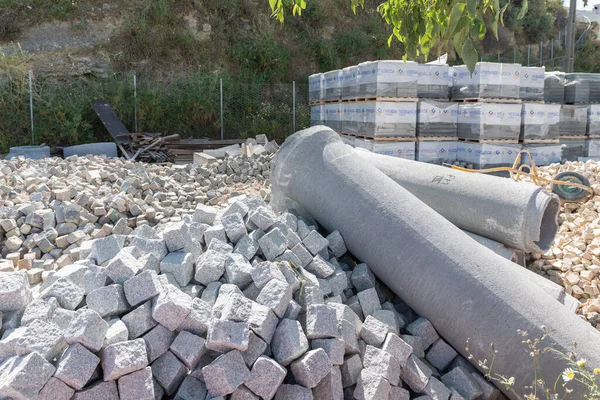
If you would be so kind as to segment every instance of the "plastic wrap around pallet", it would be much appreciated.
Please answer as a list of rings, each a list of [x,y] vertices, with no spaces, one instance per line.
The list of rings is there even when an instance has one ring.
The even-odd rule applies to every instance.
[[[358,97],[358,66],[350,66],[352,67],[347,67],[342,70],[342,99],[353,99]]]
[[[437,164],[439,165],[445,163],[454,163],[457,159],[457,141],[422,141],[416,143],[416,160],[423,162]]]
[[[565,86],[565,102],[582,103],[590,103],[600,102],[600,74],[590,73],[570,73],[565,75],[567,82]]]
[[[510,166],[514,163],[516,156],[521,148],[521,144],[503,144],[501,145],[495,144],[464,142],[457,142],[457,160],[471,164],[477,169],[482,169],[506,166]]]
[[[325,114],[324,110],[325,106],[323,105],[313,105],[315,106],[311,106],[310,117],[310,125],[312,126],[321,125],[325,125]]]
[[[478,62],[472,75],[466,66],[453,66],[453,77],[452,98],[511,98],[518,99],[520,95],[520,84],[521,64],[504,64],[498,63]]]
[[[417,97],[417,91],[418,65],[416,62],[407,62],[392,60],[382,60],[380,61],[365,62],[358,65],[358,97],[391,97],[395,98],[412,97]]]
[[[545,166],[549,165],[553,163],[560,163],[562,158],[562,144],[524,144],[522,148],[524,150],[528,150],[532,156],[536,165],[539,166]],[[530,162],[528,157],[523,157],[523,161],[526,165]]]
[[[410,160],[414,160],[416,152],[415,142],[377,142],[370,140],[356,137],[341,135],[343,142],[354,148],[358,148],[370,151],[371,152],[382,155],[396,157]]]
[[[319,101],[324,100],[324,74],[322,73],[312,74],[308,79],[309,85],[309,102],[315,102]]]
[[[596,158],[600,157],[600,139],[590,139],[586,141],[587,155],[587,157],[591,157]]]
[[[338,133],[342,132],[342,103],[331,103],[323,105],[324,115],[325,115],[323,124],[329,127],[333,130]]]
[[[460,103],[458,113],[458,127],[457,132],[459,138],[472,139],[505,139],[518,140],[520,135],[521,115],[521,104],[476,103]]]
[[[458,113],[458,103],[436,101],[432,100],[419,100],[417,107],[417,137],[430,137],[434,136],[441,137],[454,137],[457,135]]]
[[[342,70],[332,70],[334,71],[324,72],[324,101],[330,101],[341,100],[342,96]]]
[[[430,98],[445,99],[449,98],[449,90],[450,88],[448,83],[449,71],[449,66],[441,64],[418,64],[418,79],[417,94],[419,98]]]
[[[520,98],[523,100],[544,100],[544,89],[545,67],[522,67],[520,75]]]
[[[358,117],[357,134],[361,136],[376,138],[383,137],[416,137],[417,107],[417,102],[387,102],[383,101],[379,102],[371,101],[356,104],[361,104],[361,113]]]
[[[591,104],[588,108],[587,134],[592,136],[596,135],[600,135],[600,104]]]
[[[580,136],[585,135],[587,130],[588,110],[588,105],[562,105],[561,108],[560,115],[559,132],[560,136]]]
[[[560,144],[562,148],[562,154],[561,161],[577,161],[579,157],[587,157],[587,144],[585,138],[576,139],[560,138]]]
[[[522,106],[522,121],[521,138],[524,140],[538,140],[559,139],[559,130],[561,106],[552,104],[524,103]]]
[[[561,72],[546,72],[544,75],[544,101],[552,103],[563,103],[565,100],[565,74]]]

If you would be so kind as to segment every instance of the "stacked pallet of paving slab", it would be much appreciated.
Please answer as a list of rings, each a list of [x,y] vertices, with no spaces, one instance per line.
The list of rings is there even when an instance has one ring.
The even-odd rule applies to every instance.
[[[417,98],[418,63],[412,62],[406,62],[395,60],[382,60],[380,61],[365,62],[358,65],[358,78],[357,82],[358,88],[358,98],[386,97],[391,98]]]
[[[525,101],[544,101],[544,95],[545,67],[521,67],[520,78],[520,98]]]
[[[341,100],[342,96],[342,87],[343,77],[342,70],[335,70],[323,73],[323,80],[324,90],[323,101],[337,101]]]
[[[565,100],[565,74],[561,72],[554,71],[552,72],[546,72],[544,75],[544,101],[548,103],[563,103]]]
[[[493,168],[512,165],[517,155],[521,149],[522,145],[517,143],[481,143],[475,142],[457,141],[456,158],[459,163],[465,163],[472,166],[477,169]]]
[[[582,136],[586,135],[588,124],[588,119],[589,105],[566,105],[562,105],[560,115],[559,134],[561,137],[578,136]]]
[[[559,142],[560,126],[561,105],[532,103],[524,103],[522,114],[522,131],[521,138],[523,142],[523,149],[529,150],[537,166],[547,165],[560,161],[562,157],[562,146]]]
[[[439,164],[446,163],[452,163],[456,161],[456,149],[458,114],[458,103],[436,101],[434,100],[420,100],[418,104],[417,125],[416,160],[424,162]]]
[[[133,400],[162,398],[193,399],[217,398],[246,399],[333,399],[350,398],[370,400],[427,397],[499,398],[500,393],[440,337],[431,323],[418,315],[375,278],[366,264],[357,264],[347,252],[340,232],[320,232],[316,220],[287,213],[276,215],[258,198],[242,196],[233,200],[224,211],[200,205],[193,214],[155,229],[144,225],[127,235],[108,237],[91,242],[82,260],[47,276],[41,287],[31,290],[25,275],[20,272],[0,272],[0,309],[3,313],[0,371],[0,396],[17,399],[110,399]]]
[[[323,73],[317,73],[309,76],[309,103],[318,103],[324,100],[325,81],[324,83],[325,78]]]
[[[459,103],[458,114],[458,127],[457,132],[459,138],[473,140],[518,140],[520,135],[521,115],[521,104],[513,104],[491,103],[477,102],[479,103]]]
[[[418,69],[418,81],[417,94],[419,98],[440,99],[448,99],[450,87],[449,82],[449,66],[441,64],[419,64]]]
[[[358,78],[359,70],[358,66],[351,66],[343,69],[342,72],[342,99],[344,100],[355,99],[358,95]]]
[[[520,82],[521,64],[504,64],[498,63],[478,62],[472,75],[465,65],[453,66],[453,77],[452,90],[451,94],[453,99],[480,99],[487,98],[510,99],[519,99],[520,93]]]

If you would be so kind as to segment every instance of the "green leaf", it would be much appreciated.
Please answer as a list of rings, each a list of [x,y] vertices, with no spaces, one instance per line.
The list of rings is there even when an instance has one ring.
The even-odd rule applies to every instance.
[[[521,7],[521,8],[517,16],[518,21],[519,20],[523,18],[526,14],[528,10],[528,0],[522,0]]]
[[[484,23],[477,19],[475,19],[472,24],[470,30],[470,35],[475,38],[479,40],[483,39],[485,36],[486,31],[486,27]],[[493,25],[492,28],[493,30]]]
[[[478,56],[477,52],[471,40],[471,38],[467,38],[464,43],[462,48],[461,57],[471,73],[472,74],[474,70],[475,66],[477,62]]]
[[[456,3],[453,7],[450,16],[450,20],[448,28],[446,34],[448,37],[452,37],[462,16],[464,12],[466,7],[464,3]]]
[[[388,47],[391,47],[392,39],[393,41],[394,34],[392,33],[389,37],[387,43],[388,43]]]
[[[504,7],[502,7],[499,17],[499,21],[504,27],[504,14],[506,11],[510,2],[507,2]]]
[[[468,12],[471,17],[475,16],[478,3],[478,0],[467,0],[467,4],[466,7]]]
[[[455,47],[456,54],[460,56],[462,52],[462,48],[466,37],[467,37],[467,29],[462,29],[464,30],[457,31],[453,37],[452,38],[454,49]]]
[[[269,0],[269,3],[272,11],[275,11],[276,3],[277,5],[277,0]]]

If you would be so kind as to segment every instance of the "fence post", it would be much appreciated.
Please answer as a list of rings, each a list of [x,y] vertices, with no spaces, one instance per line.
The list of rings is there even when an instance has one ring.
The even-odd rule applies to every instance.
[[[517,46],[515,44],[514,48],[513,61],[513,63],[516,63],[517,51]]]
[[[134,123],[135,133],[139,133],[138,128],[137,109],[137,80],[135,72],[133,76],[134,94]]]
[[[554,38],[552,38],[551,41],[551,54],[552,66],[554,69]]]
[[[540,57],[540,67],[542,66],[543,60],[543,45],[541,41],[540,43],[539,49]]]
[[[498,63],[502,62],[500,60],[500,52],[498,52],[497,55],[498,59]]]
[[[296,132],[296,88],[295,81],[293,81],[292,93],[293,99],[293,130],[292,134]]]
[[[221,124],[221,140],[225,139],[224,138],[224,128],[223,103],[223,81],[221,77],[220,82],[220,104]]]
[[[528,51],[527,62],[527,66],[530,66],[530,60],[531,46],[532,45],[528,44]]]
[[[30,110],[31,130],[31,144],[33,145],[35,144],[34,133],[34,129],[33,108],[33,96],[32,79],[32,75],[33,73],[31,69],[29,72],[29,84]]]

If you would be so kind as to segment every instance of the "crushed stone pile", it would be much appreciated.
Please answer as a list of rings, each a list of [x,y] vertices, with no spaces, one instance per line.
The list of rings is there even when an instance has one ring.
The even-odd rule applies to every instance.
[[[0,257],[0,271],[14,267],[28,271],[30,283],[40,282],[42,272],[66,266],[80,259],[79,251],[82,243],[114,234],[127,234],[143,224],[153,226],[193,213],[197,204],[226,204],[228,198],[240,194],[256,194],[268,200],[270,190],[269,173],[276,146],[271,144],[270,151],[263,151],[259,154],[227,156],[205,165],[160,165],[97,157],[50,158],[39,160],[19,158],[0,162]]]
[[[350,255],[339,232],[324,232],[313,218],[299,217],[292,211],[276,216],[261,196],[245,195],[230,198],[223,209],[198,203],[192,213],[173,214],[169,221],[153,227],[144,222],[134,229],[82,242],[76,259],[42,275],[43,283],[30,285],[31,275],[19,268],[10,272],[0,272],[0,312],[2,319],[2,338],[0,342],[0,398],[27,399],[103,399],[146,400],[166,398],[190,399],[373,399],[496,399],[504,397],[440,336],[429,321],[419,316],[374,277],[369,268]]]
[[[595,194],[582,203],[564,203],[560,213],[561,224],[551,249],[543,254],[532,254],[532,258],[528,264],[528,268],[565,287],[567,293],[573,296],[580,301],[578,313],[600,331],[600,178],[600,164],[592,160],[584,162],[568,162],[563,165],[555,164],[539,168],[540,175],[545,178],[551,178],[560,172],[567,171],[577,172],[588,178]]]

